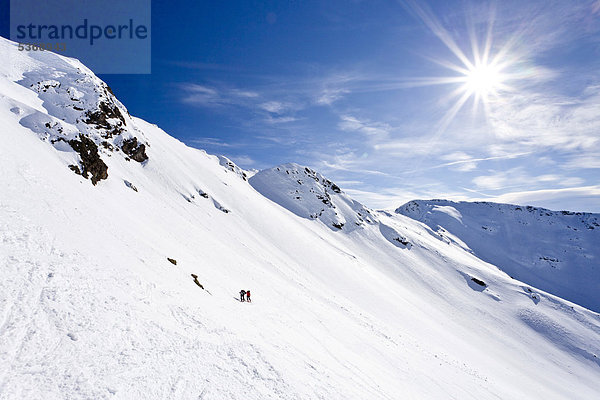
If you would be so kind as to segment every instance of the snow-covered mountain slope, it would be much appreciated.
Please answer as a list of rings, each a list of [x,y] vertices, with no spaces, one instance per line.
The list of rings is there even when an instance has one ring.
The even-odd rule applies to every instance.
[[[370,210],[350,198],[334,183],[317,172],[294,163],[290,163],[261,171],[254,175],[250,180],[250,184],[266,197],[303,218],[316,219],[322,222],[331,229],[349,231],[373,222]]]
[[[456,245],[439,239],[426,225],[403,216],[372,213],[372,220],[351,230],[330,228],[326,220],[305,218],[304,210],[289,210],[263,196],[228,162],[184,145],[155,126],[130,116],[111,94],[98,89],[103,84],[76,61],[48,53],[21,53],[10,41],[0,40],[3,63],[0,74],[0,330],[0,399],[400,399],[514,399],[518,398],[593,399],[600,393],[600,315],[515,280]],[[104,127],[64,117],[64,107],[53,106],[30,82],[32,72],[45,79],[60,77],[78,92],[93,94],[95,88],[120,110],[126,129],[106,139]],[[52,143],[49,138],[64,135],[59,131],[47,132],[22,121],[32,114],[60,123],[74,135],[76,129],[97,146],[97,156],[106,166],[106,177],[93,183],[68,167],[82,164],[82,157],[69,140]],[[336,211],[348,222],[360,205],[330,193]],[[146,159],[138,163],[120,146],[130,135],[143,145]],[[294,183],[284,179],[272,182],[270,192],[285,197]],[[237,301],[239,289],[252,290],[252,304]],[[112,152],[101,146],[104,139],[114,146]],[[88,143],[86,155],[93,154],[94,146]],[[75,78],[80,69],[87,79]],[[63,83],[55,95],[63,97]]]
[[[442,235],[452,235],[469,248],[480,258],[497,266],[512,277],[569,300],[595,311],[600,312],[600,214],[562,211],[552,211],[541,208],[484,202],[455,202],[443,200],[410,201],[395,212],[423,222]]]

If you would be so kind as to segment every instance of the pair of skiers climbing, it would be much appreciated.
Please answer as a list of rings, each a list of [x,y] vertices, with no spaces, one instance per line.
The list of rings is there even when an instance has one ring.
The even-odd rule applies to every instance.
[[[240,300],[241,302],[248,301],[246,302],[251,302],[251,294],[250,290],[247,291],[242,289],[240,292]]]

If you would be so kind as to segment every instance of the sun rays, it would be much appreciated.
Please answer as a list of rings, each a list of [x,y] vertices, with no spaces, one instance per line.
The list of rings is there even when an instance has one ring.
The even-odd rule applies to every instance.
[[[468,27],[470,48],[466,51],[462,48],[448,31],[435,17],[431,12],[415,2],[411,0],[407,2],[413,10],[427,26],[442,42],[451,53],[455,60],[427,58],[448,70],[448,76],[419,79],[420,85],[448,85],[452,88],[449,93],[444,99],[450,106],[440,121],[436,136],[442,134],[467,103],[472,101],[472,112],[475,117],[482,108],[486,121],[489,117],[491,112],[490,106],[493,102],[501,100],[503,94],[515,89],[508,84],[520,77],[511,72],[517,62],[517,58],[510,52],[514,41],[510,40],[500,47],[493,47],[493,26],[495,15],[494,9],[490,9],[487,21],[487,28],[483,35],[476,34],[472,22]]]

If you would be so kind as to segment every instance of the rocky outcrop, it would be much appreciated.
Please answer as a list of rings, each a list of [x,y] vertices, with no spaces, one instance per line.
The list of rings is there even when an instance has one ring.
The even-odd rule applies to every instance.
[[[80,158],[80,163],[66,162],[66,166],[75,173],[91,180],[94,185],[108,177],[107,162],[110,166],[110,157],[116,156],[142,163],[148,159],[146,152],[147,143],[143,138],[142,133],[123,105],[117,100],[109,87],[96,76],[75,62],[62,65],[62,71],[35,69],[28,70],[18,83],[36,93],[45,110],[33,110],[23,114],[20,124],[32,130],[40,139],[49,143],[61,152],[74,150],[78,155],[74,155],[75,159]],[[135,186],[129,186],[133,191]]]
[[[101,158],[98,152],[98,146],[90,139],[80,133],[78,140],[71,140],[68,142],[75,152],[79,154],[81,160],[80,163],[80,168],[76,166],[69,166],[73,171],[81,174],[84,178],[88,179],[88,175],[91,175],[91,181],[94,186],[101,180],[108,178],[108,168]]]
[[[142,163],[148,159],[148,157],[145,151],[146,147],[145,144],[139,143],[137,137],[132,138],[123,140],[121,147],[122,151],[128,156],[135,161]]]
[[[86,112],[86,119],[84,123],[94,125],[97,129],[101,129],[105,131],[102,135],[105,138],[110,138],[119,134],[124,131],[123,125],[125,124],[125,120],[123,116],[116,105],[104,101],[100,101],[96,110],[92,111],[90,110]]]

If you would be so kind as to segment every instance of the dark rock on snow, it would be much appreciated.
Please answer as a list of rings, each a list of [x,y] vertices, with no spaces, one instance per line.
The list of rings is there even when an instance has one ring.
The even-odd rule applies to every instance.
[[[137,138],[133,137],[134,138],[123,140],[121,147],[124,153],[128,155],[132,159],[140,163],[145,161],[149,158],[145,152],[146,145],[139,143]]]
[[[107,166],[100,157],[97,146],[94,141],[81,134],[79,136],[79,140],[70,140],[68,143],[79,155],[81,159],[81,167],[80,174],[87,179],[89,173],[93,185],[96,185],[99,180],[108,179]],[[69,166],[76,173],[78,173],[79,168],[75,166]]]
[[[472,281],[480,286],[484,287],[488,286],[483,281],[477,278],[472,277],[471,279]]]
[[[199,282],[197,278],[199,277],[195,274],[191,274],[192,278],[193,276],[194,281],[200,288],[204,290],[204,289],[203,285]]]

